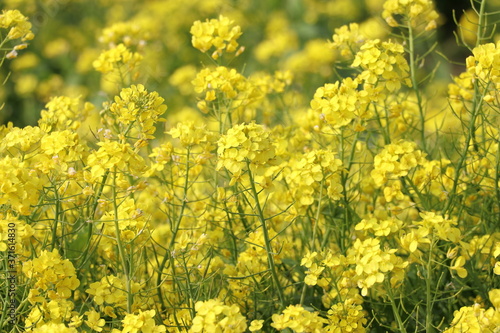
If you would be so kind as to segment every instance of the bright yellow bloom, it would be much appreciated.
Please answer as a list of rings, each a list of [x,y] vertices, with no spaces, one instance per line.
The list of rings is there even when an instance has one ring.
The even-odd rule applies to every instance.
[[[135,52],[131,52],[124,44],[118,44],[117,46],[109,50],[104,51],[99,55],[98,59],[93,62],[93,67],[98,71],[102,73],[109,73],[116,69],[123,67],[127,70],[130,71],[134,69],[138,66],[141,61],[143,57],[139,53]]]
[[[93,302],[98,305],[102,313],[103,313],[116,319],[116,312],[121,309],[125,309],[127,304],[127,299],[126,284],[123,279],[121,279],[113,275],[102,277],[100,281],[91,283],[87,286],[90,287],[86,291],[89,295],[93,296]],[[131,292],[135,294],[140,290],[140,285],[136,282],[131,282]]]
[[[185,122],[179,122],[176,127],[174,127],[169,131],[165,133],[172,135],[172,138],[178,138],[184,147],[190,147],[204,143],[208,147],[206,148],[209,152],[211,146],[210,142],[213,142],[214,136],[211,132],[206,129],[206,126],[195,126],[193,122],[189,121]]]
[[[126,22],[118,22],[108,27],[104,28],[99,39],[100,42],[106,45],[113,46],[122,43],[128,47],[142,48],[152,38],[151,33],[150,21],[146,20],[133,20]]]
[[[370,102],[370,97],[365,90],[359,89],[360,81],[357,79],[346,78],[341,82],[337,82],[333,84],[327,84],[317,89],[310,104],[312,109],[317,115],[318,122],[323,122],[335,128],[340,128],[349,124],[354,120],[363,120],[371,117],[371,112],[367,109]]]
[[[148,92],[142,84],[138,84],[121,90],[119,96],[115,96],[114,101],[109,108],[111,112],[122,126],[119,134],[130,135],[140,139],[152,139],[156,129],[155,124],[159,121],[165,121],[161,117],[168,108],[164,103],[164,99],[156,92]],[[130,130],[133,124],[135,130]]]
[[[122,333],[157,333],[166,332],[166,327],[163,325],[156,325],[154,318],[156,312],[155,310],[143,311],[139,310],[137,314],[126,314],[122,321],[123,327]]]
[[[78,129],[87,116],[94,110],[94,106],[91,103],[85,102],[82,107],[80,98],[72,98],[65,96],[58,96],[56,97],[52,97],[49,102],[45,106],[46,109],[42,110],[38,124],[43,131],[48,132],[59,130],[65,130],[69,129],[74,130]]]
[[[210,299],[206,301],[198,301],[195,306],[196,315],[193,320],[193,324],[189,330],[188,333],[209,332],[224,332],[241,333],[246,330],[247,326],[245,317],[240,312],[240,310],[236,304],[229,306],[216,299]]]
[[[67,259],[62,259],[56,248],[51,252],[44,249],[37,258],[24,262],[22,270],[25,276],[33,281],[33,286],[35,291],[46,292],[49,298],[53,300],[66,299],[70,297],[73,290],[75,290],[80,284],[80,282],[76,276],[76,272],[72,263]]]
[[[255,332],[260,330],[263,326],[264,320],[253,320],[250,324],[249,329],[251,332]]]
[[[313,150],[303,155],[299,160],[291,159],[288,164],[289,168],[285,172],[285,178],[287,182],[291,196],[296,201],[299,206],[308,206],[314,203],[318,195],[320,185],[323,181],[324,186],[327,190],[327,195],[333,200],[339,200],[343,189],[340,181],[340,177],[342,168],[342,162],[336,158],[333,152],[322,150]]]
[[[380,153],[375,156],[374,161],[374,170],[370,173],[376,185],[380,187],[390,179],[397,177],[407,176],[410,170],[416,166],[424,164],[426,154],[416,149],[416,143],[405,141],[398,141],[400,142],[387,145],[384,148]]]
[[[7,126],[0,127],[7,133],[1,138],[0,145],[0,152],[4,153],[15,154],[18,150],[26,153],[37,148],[37,144],[41,139],[44,134],[42,130],[38,127],[27,126],[23,128],[13,127],[11,123]]]
[[[356,23],[351,23],[348,25],[344,25],[339,28],[335,29],[335,33],[332,37],[333,41],[329,43],[330,48],[340,51],[341,56],[346,57],[350,56],[354,57],[355,53],[359,50],[362,44],[366,38],[360,33],[359,29],[359,25]]]
[[[31,30],[32,25],[28,20],[20,11],[16,10],[3,10],[0,16],[0,29],[8,29],[8,32],[5,38],[8,40],[20,39],[23,41],[34,39],[34,35]],[[4,35],[2,32],[0,35]]]
[[[327,332],[345,332],[362,333],[366,332],[366,328],[362,326],[367,324],[366,314],[358,299],[348,298],[343,302],[332,305],[327,314],[328,324],[325,328]]]
[[[485,310],[481,305],[477,303],[466,308],[465,306],[454,312],[454,318],[448,329],[443,332],[446,333],[457,333],[468,332],[472,333],[495,332],[500,322],[500,312],[492,308]]]
[[[36,170],[30,167],[27,161],[22,161],[17,157],[12,158],[8,155],[0,159],[0,205],[10,205],[12,210],[22,215],[29,215],[31,211],[31,206],[38,202],[38,195],[43,185],[40,175]]]
[[[452,266],[449,268],[455,271],[460,278],[464,278],[467,277],[468,273],[466,269],[462,266],[464,266],[466,262],[465,257],[461,256],[459,256],[454,260]]]
[[[87,159],[87,166],[91,168],[92,179],[96,179],[102,177],[106,171],[115,171],[125,172],[137,176],[141,176],[147,169],[144,159],[134,151],[130,145],[126,143],[121,143],[114,141],[104,141],[97,144],[101,147],[96,151],[92,152]]]
[[[218,157],[217,170],[224,168],[231,172],[232,176],[232,182],[236,182],[248,166],[255,176],[265,176],[266,168],[270,166],[277,165],[279,161],[273,141],[269,131],[262,126],[254,123],[246,124],[236,125],[227,131],[227,134],[222,136],[218,141],[218,147],[217,151]]]
[[[105,320],[101,318],[100,319],[100,314],[94,310],[89,311],[85,312],[86,317],[87,315],[87,320],[85,320],[85,324],[94,331],[100,332],[104,331],[102,327],[105,325]]]
[[[30,332],[35,333],[56,333],[54,332],[61,333],[76,333],[78,332],[76,328],[72,327],[68,327],[64,324],[62,323],[58,323],[51,322],[44,324],[39,327],[37,327],[30,331]]]
[[[192,45],[199,50],[204,53],[208,51],[214,46],[215,50],[212,54],[212,58],[216,59],[223,54],[224,51],[231,53],[236,52],[239,46],[237,40],[242,34],[240,26],[234,25],[234,21],[221,15],[220,14],[219,19],[212,19],[205,22],[195,21],[190,31],[192,35]]]
[[[278,330],[284,330],[288,328],[295,332],[311,333],[320,332],[327,321],[325,318],[320,317],[318,312],[312,312],[305,309],[300,305],[290,305],[282,311],[282,314],[274,314],[272,317],[272,322],[271,326]]]
[[[357,53],[351,66],[363,68],[363,72],[358,76],[359,80],[373,86],[378,85],[383,85],[389,92],[393,92],[399,90],[403,82],[406,86],[411,86],[411,80],[409,74],[410,68],[404,56],[404,50],[403,45],[390,41],[384,42],[378,39],[366,41],[360,48],[360,51]]]
[[[192,82],[196,93],[200,93],[205,92],[205,101],[213,101],[218,98],[218,94],[222,94],[226,99],[233,99],[238,95],[239,91],[244,90],[246,85],[245,83],[246,79],[234,69],[229,69],[223,66],[219,66],[214,69],[206,68],[200,71]]]

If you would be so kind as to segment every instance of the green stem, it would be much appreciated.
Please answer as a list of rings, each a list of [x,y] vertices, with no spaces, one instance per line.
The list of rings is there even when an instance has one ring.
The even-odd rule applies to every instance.
[[[90,212],[89,211],[90,220],[88,224],[87,239],[87,244],[90,244],[85,249],[81,257],[83,258],[80,267],[83,267],[86,263],[90,256],[90,254],[88,258],[87,256],[90,249],[91,240],[93,232],[93,223],[96,216],[97,209],[99,202],[99,200],[103,192],[109,173],[109,171],[106,171],[102,178],[102,182],[95,196],[95,199]]]
[[[417,69],[415,53],[415,38],[413,29],[410,22],[408,22],[408,27],[409,37],[408,35],[409,43],[410,71],[411,80],[413,89],[415,93],[417,100],[417,105],[419,113],[420,119],[421,129],[420,129],[422,149],[425,152],[427,152],[425,133],[425,111],[422,104],[422,98],[421,93],[419,89],[419,83],[417,79]]]
[[[273,255],[271,244],[271,239],[270,239],[266,224],[266,220],[264,216],[264,213],[260,204],[252,172],[250,169],[250,164],[247,160],[247,170],[249,175],[251,187],[252,194],[255,200],[255,204],[257,212],[258,217],[262,227],[265,244],[267,255],[268,263],[271,273],[273,282],[275,286],[275,290],[277,291],[280,303],[280,311],[285,308],[285,302],[283,293],[282,288],[279,281],[277,270],[274,260]]]
[[[461,154],[457,165],[455,169],[455,173],[453,181],[452,189],[449,191],[447,200],[443,210],[443,214],[447,214],[449,210],[451,210],[453,202],[456,196],[456,192],[460,178],[462,175],[461,171],[465,164],[467,159],[470,144],[475,142],[476,120],[479,115],[482,108],[483,103],[484,99],[484,95],[487,89],[484,90],[483,94],[480,93],[478,80],[476,79],[474,82],[474,89],[472,109],[471,117],[469,126],[466,138],[464,144],[464,148]]]
[[[477,37],[475,47],[480,46],[485,38],[486,29],[485,31],[486,25],[486,17],[485,13],[486,7],[486,0],[482,0],[484,1],[481,1],[480,10],[478,14],[479,18],[478,24]]]
[[[119,255],[122,265],[123,273],[126,280],[127,304],[127,312],[131,314],[133,301],[133,296],[131,290],[130,266],[126,259],[124,245],[121,239],[121,232],[119,227],[118,210],[117,198],[116,187],[116,166],[113,171],[113,176],[112,197],[114,213],[114,221],[115,231],[118,249]]]
[[[431,291],[432,281],[432,269],[433,271],[432,262],[432,255],[434,242],[432,239],[429,251],[429,256],[426,267],[426,279],[425,277],[426,285],[426,332],[431,333],[435,331],[435,330],[432,324],[432,317],[433,299]]]
[[[407,332],[399,312],[399,310],[396,304],[394,297],[392,288],[386,279],[385,282],[387,293],[389,297],[394,316],[395,316],[398,327],[400,332],[405,333]]]
[[[179,214],[172,230],[172,236],[168,246],[167,251],[164,256],[158,268],[158,274],[156,282],[158,298],[159,298],[162,310],[166,310],[165,302],[161,291],[162,273],[168,260],[172,257],[171,254],[172,248],[174,245],[175,241],[184,213],[187,203],[187,193],[189,185],[189,163],[190,151],[187,147],[186,160],[186,170],[184,186],[184,198],[183,198]]]
[[[59,219],[60,211],[61,211],[59,194],[58,191],[57,186],[58,185],[54,184],[54,191],[55,205],[55,209],[54,224],[52,230],[52,236],[51,251],[58,245],[57,236],[57,231]]]
[[[391,141],[390,136],[389,123],[387,120],[387,116],[386,118],[386,122],[385,126],[382,124],[381,117],[378,111],[378,109],[376,105],[374,105],[374,108],[376,116],[376,120],[380,129],[381,133],[382,132],[384,139],[384,144],[386,145],[390,144]]]
[[[318,199],[318,203],[315,217],[313,230],[313,234],[310,246],[311,250],[311,252],[314,252],[316,248],[315,245],[315,241],[318,227],[321,208],[321,202],[323,193],[324,179],[324,177],[321,181],[320,187],[320,191]],[[307,289],[307,285],[308,284],[304,283],[300,299],[300,305],[303,305],[304,302]]]
[[[311,242],[311,250],[315,252],[315,242],[317,234],[317,232],[321,210],[321,202],[323,194],[324,181],[324,177],[321,181],[320,186],[320,191],[318,199],[318,203],[316,212],[315,217],[313,230],[313,234]]]

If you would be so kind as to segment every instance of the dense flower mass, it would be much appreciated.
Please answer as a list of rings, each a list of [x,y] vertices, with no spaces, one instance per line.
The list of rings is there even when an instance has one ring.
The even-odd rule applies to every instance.
[[[122,69],[122,68],[126,71],[130,71],[136,68],[141,61],[143,57],[139,53],[135,52],[131,52],[124,44],[118,44],[117,46],[111,49],[100,54],[98,58],[93,63],[94,68],[98,71],[102,73],[107,73],[111,72],[116,69]]]
[[[346,78],[341,83],[337,82],[333,84],[326,84],[324,87],[318,88],[311,103],[311,108],[318,113],[319,118],[329,125],[335,128],[340,128],[349,124],[354,120],[360,121],[369,117],[370,113],[368,109],[370,98],[368,92],[362,89],[358,89],[361,82],[357,79]]]
[[[202,301],[196,303],[195,306],[196,315],[193,319],[193,325],[189,331],[190,333],[205,332],[230,332],[239,333],[244,332],[247,326],[245,317],[240,314],[239,308],[235,305],[228,306],[218,300],[211,299],[204,302]]]
[[[279,160],[272,140],[271,133],[262,126],[255,123],[237,125],[228,130],[227,134],[222,136],[218,142],[217,152],[219,159],[216,169],[220,170],[223,168],[229,171],[232,175],[232,182],[237,181],[244,173],[248,168],[255,176],[266,176],[268,167],[278,164]]]
[[[216,50],[211,54],[212,58],[216,59],[225,52],[233,53],[237,51],[239,45],[236,40],[242,35],[240,26],[234,25],[234,21],[224,16],[220,15],[218,19],[212,19],[209,21],[203,22],[199,21],[195,21],[190,31],[192,35],[192,44],[194,47],[202,52],[208,52],[212,47]]]
[[[5,0],[0,9],[0,267],[4,277],[0,282],[0,332],[207,333],[436,332],[498,332],[500,325],[500,234],[499,230],[500,200],[500,44],[493,20],[499,1],[473,0],[455,35],[470,51],[461,70],[450,40],[434,31],[442,21],[432,0],[297,0],[291,1],[167,0],[145,1],[94,1],[91,11],[86,1],[59,1]]]
[[[167,111],[167,106],[163,104],[164,100],[157,92],[148,92],[142,84],[137,85],[133,85],[129,88],[126,88],[121,91],[119,96],[116,96],[109,109],[120,125],[119,134],[126,135],[133,135],[138,136],[143,139],[152,139],[156,128],[155,126],[156,122],[164,120],[161,116]]]
[[[409,67],[407,61],[403,55],[404,51],[403,45],[391,41],[385,42],[375,39],[376,40],[367,41],[360,47],[360,51],[356,55],[352,64],[353,67],[361,67],[364,71],[359,75],[359,79],[370,85],[374,85],[380,82],[387,90],[391,91],[399,90],[402,82],[411,87],[411,82],[409,78]]]

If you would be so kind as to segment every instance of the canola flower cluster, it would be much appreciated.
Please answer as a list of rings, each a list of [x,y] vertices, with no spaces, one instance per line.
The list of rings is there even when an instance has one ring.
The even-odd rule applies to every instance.
[[[430,50],[418,48],[434,39],[432,32],[441,21],[431,0],[364,0],[371,17],[361,21],[351,1],[302,0],[304,21],[314,25],[326,18],[340,20],[339,7],[352,14],[344,25],[333,28],[330,41],[304,38],[282,8],[269,7],[275,11],[259,21],[265,26],[256,33],[246,16],[257,10],[249,1],[237,9],[222,0],[134,2],[134,14],[124,12],[114,1],[102,1],[107,22],[84,20],[98,37],[93,48],[82,43],[74,71],[93,84],[56,95],[58,78],[46,83],[20,72],[45,60],[25,49],[34,37],[29,20],[16,6],[33,15],[31,1],[6,1],[9,7],[0,14],[0,66],[11,65],[13,76],[28,87],[13,89],[19,93],[30,91],[46,99],[36,125],[19,127],[11,123],[0,125],[0,268],[14,277],[0,281],[2,310],[0,321],[1,332],[108,332],[112,333],[209,332],[231,333],[254,332],[339,333],[387,330],[397,332],[496,332],[500,326],[500,231],[500,173],[499,134],[500,44],[488,40],[486,0],[478,5],[477,41],[461,72],[446,81],[426,73]],[[41,54],[55,61],[70,47],[64,40],[52,41]],[[246,70],[239,59],[249,54],[256,59]],[[255,46],[245,33],[263,37]],[[1,86],[0,99],[9,88]],[[85,36],[68,28],[74,36]]]
[[[205,22],[195,21],[191,27],[190,32],[192,35],[192,46],[204,53],[208,51],[213,47],[215,50],[210,57],[216,59],[225,52],[232,53],[239,51],[238,48],[239,45],[237,40],[242,34],[240,26],[234,25],[234,21],[224,16],[220,15],[218,19],[213,19]]]
[[[19,10],[7,10],[3,9],[0,15],[0,29],[6,29],[2,32],[7,32],[0,43],[0,48],[3,50],[10,50],[5,56],[6,59],[12,59],[17,57],[19,50],[25,49],[28,45],[24,42],[34,39],[34,35],[31,30],[32,26],[27,17],[22,14]],[[12,43],[13,41],[17,44],[10,48],[7,43]]]

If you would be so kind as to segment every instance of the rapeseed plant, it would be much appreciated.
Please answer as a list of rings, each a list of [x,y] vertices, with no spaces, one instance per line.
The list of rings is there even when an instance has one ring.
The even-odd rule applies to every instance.
[[[315,332],[496,332],[500,324],[500,235],[499,72],[500,46],[494,33],[493,1],[472,1],[474,19],[461,29],[477,30],[459,43],[471,45],[462,69],[442,75],[431,54],[440,47],[433,35],[441,20],[432,0],[363,0],[366,14],[352,1],[299,0],[283,8],[272,2],[257,6],[255,1],[242,1],[237,8],[225,1],[131,1],[128,9],[113,1],[96,1],[99,14],[88,14],[79,30],[65,21],[69,12],[86,8],[81,2],[58,4],[46,25],[37,20],[37,6],[27,1],[6,1],[0,17],[0,67],[13,73],[1,80],[0,97],[8,110],[14,98],[43,99],[38,125],[20,127],[10,123],[0,126],[0,266],[2,270],[0,330],[7,332]],[[43,69],[61,62],[60,75],[42,77]],[[60,38],[44,37],[44,31],[55,34],[53,23],[62,26]]]

